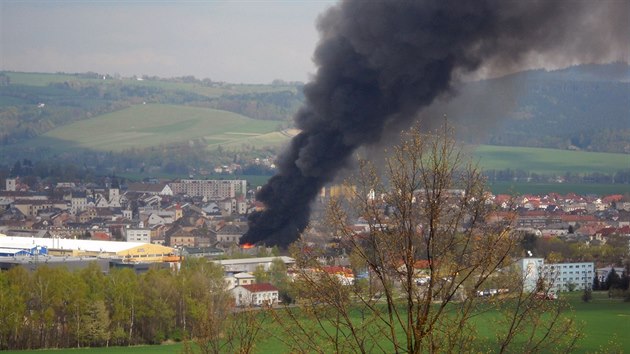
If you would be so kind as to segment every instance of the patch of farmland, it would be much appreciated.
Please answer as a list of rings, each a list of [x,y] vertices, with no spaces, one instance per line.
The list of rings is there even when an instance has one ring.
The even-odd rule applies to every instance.
[[[51,148],[78,147],[103,151],[120,151],[130,148],[143,148],[192,140],[200,140],[208,142],[232,142],[245,141],[275,131],[278,122],[255,120],[230,112],[198,107],[151,104],[139,105],[61,127],[44,134],[44,139],[48,144],[51,140],[59,143]],[[38,146],[37,138],[30,142],[31,146]]]
[[[613,173],[620,170],[630,168],[630,154],[601,153],[582,151],[575,151],[539,148],[498,146],[482,145],[475,148],[473,154],[483,169],[518,169],[530,172],[546,174],[558,173],[563,174],[567,172],[580,173]]]

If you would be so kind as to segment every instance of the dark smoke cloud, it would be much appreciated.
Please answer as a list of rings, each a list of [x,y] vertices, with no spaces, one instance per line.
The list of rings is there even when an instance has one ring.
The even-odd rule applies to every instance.
[[[353,152],[360,146],[378,142],[387,126],[408,125],[420,110],[448,92],[458,78],[482,68],[486,73],[498,73],[515,69],[525,61],[572,63],[600,58],[627,60],[629,2],[621,0],[603,1],[572,0],[524,1],[489,0],[485,1],[378,1],[352,0],[343,2],[323,15],[319,22],[321,41],[313,56],[319,70],[304,90],[306,103],[295,117],[296,124],[302,131],[279,158],[278,172],[256,196],[267,206],[264,211],[250,215],[250,230],[243,237],[241,242],[285,246],[297,239],[308,223],[311,203],[320,189],[334,178],[337,171],[346,165]]]

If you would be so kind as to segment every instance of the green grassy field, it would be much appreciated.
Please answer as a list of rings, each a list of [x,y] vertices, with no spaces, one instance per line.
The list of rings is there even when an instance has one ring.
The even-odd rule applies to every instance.
[[[577,291],[569,294],[560,294],[571,304],[573,311],[568,316],[573,316],[581,325],[581,332],[584,336],[579,342],[575,353],[609,353],[630,348],[630,338],[627,334],[630,326],[630,303],[623,302],[619,299],[609,299],[606,292],[595,292],[591,302],[585,303],[580,300],[581,292]],[[62,349],[19,351],[9,351],[5,353],[67,353],[84,354],[147,353],[180,353],[183,347],[181,343],[171,343],[166,345],[98,348]],[[257,343],[255,353],[279,353],[289,351],[277,337],[283,332],[273,325],[269,325]],[[479,332],[479,339],[485,341],[490,341],[494,338],[493,319],[497,314],[491,312],[475,318]],[[613,345],[609,345],[612,340]]]
[[[562,174],[566,172],[585,173],[599,172],[604,173],[613,173],[619,170],[630,168],[630,154],[602,153],[536,148],[481,145],[474,149],[474,157],[484,169],[519,169],[530,172],[549,174],[555,173]]]
[[[255,120],[230,112],[198,107],[151,104],[139,105],[78,122],[52,130],[41,136],[28,141],[28,146],[33,147],[45,146],[50,149],[62,152],[69,149],[84,148],[102,151],[121,151],[132,148],[144,148],[165,144],[195,141],[211,147],[221,145],[238,145],[255,141],[260,145],[278,143],[275,133],[279,122]]]

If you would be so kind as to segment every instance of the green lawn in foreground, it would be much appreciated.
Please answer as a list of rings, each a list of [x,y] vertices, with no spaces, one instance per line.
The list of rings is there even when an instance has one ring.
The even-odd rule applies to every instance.
[[[595,292],[591,303],[585,303],[580,300],[581,292],[577,291],[572,293],[564,293],[560,295],[569,302],[574,310],[570,315],[575,317],[583,325],[582,330],[585,336],[579,343],[576,353],[593,353],[597,351],[607,353],[612,349],[630,349],[630,302],[624,302],[619,299],[608,299],[607,292]],[[152,353],[179,353],[182,349],[182,343],[152,346],[94,348],[16,351],[8,351],[5,353],[74,353],[79,354]],[[273,337],[284,333],[274,325],[269,325],[267,331],[262,334],[256,346],[255,353],[280,353],[288,351],[279,339]],[[494,339],[493,320],[497,314],[491,312],[476,318],[480,340],[490,340]],[[615,337],[615,347],[604,347]]]

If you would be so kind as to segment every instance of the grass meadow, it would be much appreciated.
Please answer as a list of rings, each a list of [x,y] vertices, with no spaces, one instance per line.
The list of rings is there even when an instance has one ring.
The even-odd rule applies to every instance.
[[[255,140],[259,144],[278,142],[276,135],[278,122],[251,119],[231,112],[199,107],[153,104],[132,106],[128,108],[89,119],[80,121],[52,130],[41,136],[24,143],[32,147],[45,146],[52,150],[62,152],[68,149],[83,148],[101,151],[119,152],[130,148],[144,148],[179,142],[192,141],[203,144],[211,148],[219,145],[244,144]]]
[[[581,302],[581,292],[577,291],[569,294],[561,294],[570,304],[573,310],[567,314],[574,317],[580,324],[583,337],[579,342],[575,353],[618,353],[630,350],[630,339],[628,335],[630,328],[630,302],[624,302],[620,299],[609,299],[606,292],[595,292],[592,301],[588,303]],[[86,354],[102,354],[129,353],[135,354],[150,353],[177,353],[182,351],[183,347],[182,343],[169,343],[164,345],[124,347],[94,348],[60,349],[24,351],[9,351],[5,353],[38,353],[47,354],[57,353]],[[274,324],[270,324],[257,342],[255,350],[256,353],[282,353],[290,351],[283,343],[283,332]],[[496,325],[494,321],[497,317],[497,313],[489,312],[475,318],[475,323],[478,330],[479,340],[490,344],[494,338]]]
[[[481,145],[474,149],[473,156],[478,160],[481,167],[485,169],[495,169],[499,170],[509,168],[514,170],[519,169],[530,172],[545,174],[563,174],[567,172],[578,173],[613,173],[619,170],[630,168],[630,154],[607,153],[561,150],[541,148],[516,147]]]

